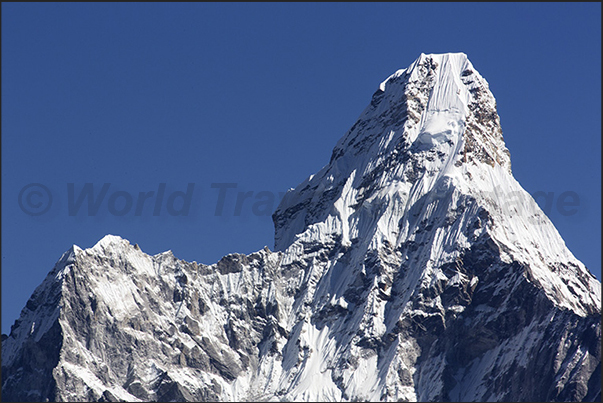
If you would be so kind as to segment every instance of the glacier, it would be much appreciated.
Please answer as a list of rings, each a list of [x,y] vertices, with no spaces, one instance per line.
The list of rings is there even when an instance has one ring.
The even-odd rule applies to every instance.
[[[2,344],[2,400],[37,401],[358,401],[601,401],[601,283],[574,257],[549,219],[512,175],[510,156],[504,142],[495,100],[486,81],[463,53],[423,54],[406,69],[398,70],[381,83],[357,121],[335,146],[329,163],[285,195],[273,216],[275,227],[274,246],[248,255],[230,254],[211,266],[182,260],[167,252],[151,256],[119,236],[107,235],[90,249],[73,246],[60,259],[34,293]]]

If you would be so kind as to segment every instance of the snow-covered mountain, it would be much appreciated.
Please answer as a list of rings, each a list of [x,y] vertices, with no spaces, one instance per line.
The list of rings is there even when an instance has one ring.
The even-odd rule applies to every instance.
[[[409,68],[397,71],[381,84],[363,114],[335,147],[329,164],[285,195],[275,214],[275,252],[266,248],[250,255],[232,254],[209,266],[180,260],[170,252],[149,256],[126,240],[109,235],[88,250],[73,247],[65,253],[32,296],[2,344],[2,399],[7,400],[142,400],[403,401],[454,400],[506,401],[601,400],[601,284],[571,253],[550,221],[512,176],[509,153],[504,144],[495,102],[486,82],[463,54],[421,55]]]

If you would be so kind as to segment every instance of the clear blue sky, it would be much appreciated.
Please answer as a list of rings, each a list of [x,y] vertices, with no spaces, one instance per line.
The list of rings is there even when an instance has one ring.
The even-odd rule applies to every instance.
[[[406,67],[422,53],[464,52],[488,82],[497,100],[505,141],[511,153],[514,175],[527,191],[551,193],[553,206],[547,212],[572,252],[601,278],[601,5],[597,3],[418,3],[172,4],[2,3],[2,333],[7,333],[26,301],[64,251],[74,244],[87,249],[108,233],[120,235],[152,255],[170,249],[181,259],[209,264],[230,252],[249,253],[274,244],[271,216],[255,214],[267,211],[270,200],[327,164],[334,144],[353,124],[382,80],[398,69]],[[34,216],[23,213],[18,200],[21,190],[30,183],[41,183],[52,193],[52,204],[45,214]],[[77,197],[86,183],[93,183],[96,196],[106,182],[111,184],[96,215],[88,217],[86,203],[75,216],[69,216],[69,183]],[[573,215],[563,216],[555,206],[563,192],[575,192],[580,201]],[[172,194],[172,213],[184,209],[182,196],[190,183],[195,183],[188,216],[170,216],[166,202]],[[30,206],[41,208],[45,195],[31,187],[21,194]],[[221,217],[215,215],[220,183],[236,183],[236,188],[227,189]],[[158,217],[152,214],[160,183],[167,184]],[[135,216],[138,194],[153,191],[154,195]],[[235,215],[237,192],[254,192],[239,205],[240,215]],[[122,216],[111,214],[127,206],[128,194],[134,201],[129,213]]]

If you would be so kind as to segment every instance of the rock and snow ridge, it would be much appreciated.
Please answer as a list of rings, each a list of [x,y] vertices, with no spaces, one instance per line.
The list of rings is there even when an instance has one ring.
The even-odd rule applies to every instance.
[[[355,124],[335,146],[330,163],[286,194],[273,217],[275,225],[275,252],[266,248],[250,255],[232,254],[210,266],[178,260],[171,252],[150,256],[121,238],[108,235],[90,249],[70,248],[34,293],[2,346],[2,392],[4,400],[187,400],[298,400],[302,401],[363,400],[379,401],[474,400],[601,400],[601,284],[570,252],[549,219],[512,176],[509,152],[505,147],[494,98],[485,81],[463,53],[422,55],[411,65],[384,80]]]

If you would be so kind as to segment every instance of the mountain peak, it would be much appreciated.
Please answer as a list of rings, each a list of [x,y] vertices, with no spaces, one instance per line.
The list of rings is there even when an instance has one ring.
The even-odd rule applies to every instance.
[[[509,151],[505,147],[495,100],[486,81],[474,68],[463,52],[437,55],[422,54],[408,69],[400,70],[385,80],[357,121],[336,145],[329,164],[285,195],[273,216],[275,227],[275,251],[290,251],[303,249],[315,244],[360,245],[362,252],[376,251],[387,245],[396,250],[421,238],[431,247],[431,256],[416,257],[415,267],[424,276],[426,267],[452,263],[459,258],[461,249],[480,236],[489,236],[509,261],[519,261],[526,265],[533,281],[537,282],[554,301],[586,316],[600,300],[600,290],[591,291],[591,280],[586,280],[588,271],[569,251],[553,225],[530,196],[512,176]],[[550,267],[559,263],[576,265],[585,279],[580,287],[570,286],[564,274],[551,275]],[[478,213],[489,217],[489,226],[469,227],[470,217]],[[535,257],[534,244],[539,250]]]
[[[117,235],[107,234],[96,243],[93,247],[94,248],[105,248],[110,246],[111,245],[118,245],[125,244],[130,245],[129,241],[126,240]]]
[[[350,189],[354,188],[366,198],[366,189],[385,188],[395,191],[397,184],[414,182],[421,176],[419,195],[428,192],[437,181],[432,179],[448,177],[468,181],[475,173],[499,166],[511,176],[510,157],[504,143],[495,101],[486,82],[473,67],[464,53],[448,53],[439,55],[423,54],[406,69],[399,70],[382,83],[357,121],[335,146],[330,162],[319,172],[286,194],[274,215],[276,230],[275,250],[282,250],[291,244],[293,237],[307,227],[308,215],[304,219],[304,226],[298,219],[292,226],[286,225],[287,210],[295,216],[303,214],[317,197],[315,192],[329,190],[333,195],[353,176]]]
[[[466,54],[461,52],[459,53],[428,54],[423,53],[407,68],[397,70],[396,72],[391,75],[378,86],[381,91],[385,91],[385,87],[389,80],[394,80],[403,75],[405,75],[417,78],[418,72],[421,66],[429,65],[435,63],[447,69],[457,70],[457,72],[461,72],[472,66],[471,65]]]
[[[67,251],[28,302],[2,346],[2,395],[6,400],[115,401],[263,401],[561,401],[600,400],[601,285],[570,252],[550,221],[512,175],[494,99],[485,81],[462,53],[436,55],[422,54],[409,68],[397,71],[380,85],[358,120],[336,145],[329,163],[285,195],[275,214],[275,253],[266,248],[250,255],[232,253],[210,266],[179,260],[170,252],[150,256],[118,236],[107,235],[91,249]]]

